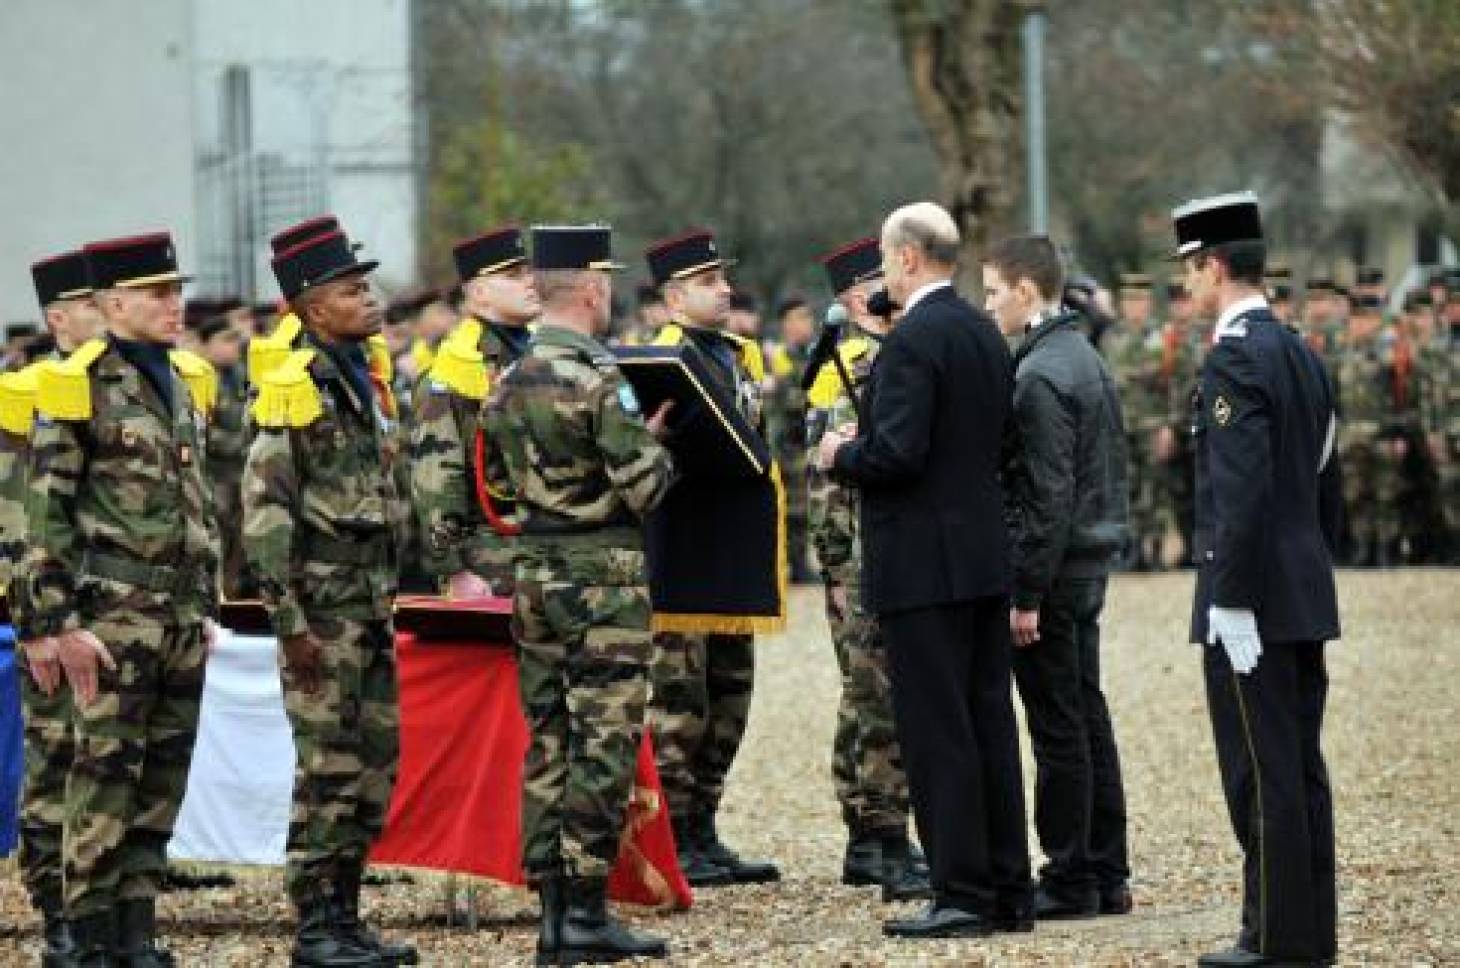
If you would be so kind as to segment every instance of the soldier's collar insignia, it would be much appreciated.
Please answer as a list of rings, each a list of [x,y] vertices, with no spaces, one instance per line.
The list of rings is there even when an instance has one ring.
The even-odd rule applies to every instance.
[[[1224,427],[1230,422],[1233,414],[1233,408],[1227,399],[1223,396],[1219,395],[1213,405],[1213,415],[1219,426]]]

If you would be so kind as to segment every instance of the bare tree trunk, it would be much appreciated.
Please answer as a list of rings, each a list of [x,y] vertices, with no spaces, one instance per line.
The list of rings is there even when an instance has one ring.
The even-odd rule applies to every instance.
[[[992,240],[1016,228],[1015,208],[1021,196],[1024,140],[1021,27],[1026,13],[1039,5],[1038,0],[889,0],[914,101],[930,134],[939,163],[941,199],[957,221],[964,239],[960,281],[975,292],[980,259]]]

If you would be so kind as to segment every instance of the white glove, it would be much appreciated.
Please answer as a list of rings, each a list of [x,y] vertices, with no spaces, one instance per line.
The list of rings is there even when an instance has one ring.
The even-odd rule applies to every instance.
[[[1248,674],[1255,668],[1262,653],[1262,645],[1253,610],[1247,609],[1222,607],[1213,605],[1209,607],[1207,645],[1214,645],[1220,643],[1224,648],[1235,671],[1240,674]]]

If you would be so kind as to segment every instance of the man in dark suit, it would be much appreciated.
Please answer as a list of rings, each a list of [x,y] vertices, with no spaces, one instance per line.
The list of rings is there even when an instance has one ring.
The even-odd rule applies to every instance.
[[[854,441],[828,432],[818,450],[819,465],[863,492],[864,600],[882,624],[888,649],[895,717],[920,838],[929,858],[934,899],[921,917],[887,922],[884,932],[899,937],[957,937],[1031,928],[1030,871],[1018,743],[1011,694],[1011,645],[1008,624],[1009,551],[999,479],[1000,451],[1011,404],[1012,376],[1009,350],[992,322],[960,297],[951,284],[959,246],[959,232],[949,213],[929,202],[893,211],[883,226],[881,244],[887,292],[905,310],[876,360],[864,407],[867,417]]]
[[[1207,700],[1231,823],[1245,856],[1241,933],[1234,948],[1200,957],[1202,966],[1311,965],[1332,963],[1336,955],[1334,840],[1331,793],[1319,742],[1327,688],[1323,643],[1340,635],[1330,550],[1336,541],[1341,491],[1333,450],[1337,427],[1333,391],[1322,365],[1300,336],[1277,321],[1262,294],[1265,248],[1257,197],[1245,191],[1191,202],[1172,212],[1187,287],[1201,312],[1218,316],[1214,343],[1204,363],[1193,410],[1197,462],[1196,585],[1191,639],[1206,646],[1204,660]]]

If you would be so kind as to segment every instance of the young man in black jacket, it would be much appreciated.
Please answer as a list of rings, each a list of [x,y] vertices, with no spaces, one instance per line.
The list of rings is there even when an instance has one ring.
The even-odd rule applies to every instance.
[[[1014,645],[1013,670],[1025,707],[1036,763],[1035,820],[1047,861],[1041,870],[1034,907],[1037,918],[1054,919],[1125,913],[1131,909],[1124,795],[1116,743],[1099,675],[1100,620],[1109,572],[1124,542],[1128,521],[1125,439],[1120,403],[1112,376],[1076,324],[1078,315],[1061,311],[1062,265],[1054,245],[1044,235],[1009,238],[994,246],[983,270],[986,307],[1006,336],[1016,341],[1013,421],[1005,459],[1006,506],[1013,540],[1013,598],[1009,618]]]

